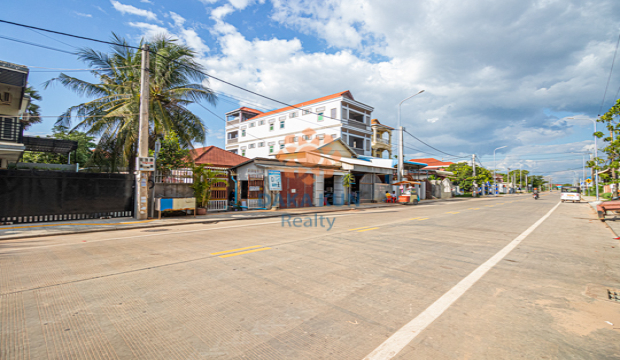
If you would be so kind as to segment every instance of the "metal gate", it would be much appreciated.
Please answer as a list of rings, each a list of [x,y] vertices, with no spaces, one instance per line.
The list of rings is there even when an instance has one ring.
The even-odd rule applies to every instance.
[[[312,174],[289,172],[282,172],[282,188],[280,200],[280,208],[288,208],[309,207],[313,206],[314,179],[314,175]]]
[[[361,178],[360,183],[360,202],[373,202],[381,199],[375,197],[375,183],[383,184],[380,179],[376,174],[367,173]]]
[[[223,179],[212,185],[211,190],[211,197],[208,206],[208,211],[228,211],[228,172],[226,169],[214,168],[212,169],[221,170],[217,175],[217,177]]]
[[[69,220],[96,218],[103,217],[125,217],[133,215],[134,176],[126,174],[61,172],[30,170],[0,170],[0,221],[22,223]]]
[[[264,174],[262,169],[248,169],[248,209],[259,209],[265,207],[263,199],[264,187]]]

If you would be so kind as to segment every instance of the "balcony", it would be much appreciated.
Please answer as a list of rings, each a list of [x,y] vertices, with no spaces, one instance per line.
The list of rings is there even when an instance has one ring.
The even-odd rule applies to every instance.
[[[229,138],[231,139],[227,139],[227,144],[234,144],[238,143],[238,138]]]
[[[355,120],[351,119],[348,120],[348,125],[351,127],[363,130],[368,130],[368,126],[365,124]]]
[[[226,126],[238,125],[240,122],[239,118],[234,118],[236,119],[231,120],[226,123]]]
[[[0,141],[6,141],[16,143],[22,143],[23,131],[23,125],[20,121],[15,118],[9,117],[0,117]]]

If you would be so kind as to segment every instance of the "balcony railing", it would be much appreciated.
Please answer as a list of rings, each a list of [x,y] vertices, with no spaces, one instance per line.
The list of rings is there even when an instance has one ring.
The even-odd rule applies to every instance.
[[[365,124],[352,119],[349,119],[348,121],[348,125],[355,128],[365,130],[367,130],[367,125]]]
[[[390,145],[389,140],[381,138],[377,138],[376,140],[375,138],[375,142],[381,144]]]
[[[233,144],[238,143],[238,138],[229,138],[231,139],[227,139],[227,144]]]
[[[234,118],[236,119],[231,120],[226,123],[226,126],[236,125],[240,123],[239,118]]]

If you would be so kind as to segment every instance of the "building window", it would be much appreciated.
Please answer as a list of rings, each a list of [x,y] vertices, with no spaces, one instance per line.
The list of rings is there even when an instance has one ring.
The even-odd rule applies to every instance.
[[[258,147],[264,147],[265,143],[263,142],[259,142],[258,145]]]
[[[274,145],[269,145],[269,153],[273,153],[274,151]]]
[[[336,111],[337,109],[335,108],[333,109],[331,109],[331,115],[330,115],[332,119],[336,119],[337,113],[336,115]]]
[[[289,115],[290,118],[294,118],[297,117],[297,112],[291,112]]]
[[[302,115],[306,115],[310,113],[310,110],[306,109],[303,109],[302,111]]]
[[[250,143],[248,147],[251,149],[255,148],[255,144],[253,142],[251,145]]]
[[[324,112],[319,112],[318,115],[318,121],[323,121],[324,118],[323,113]]]
[[[264,125],[265,124],[265,120],[260,120],[259,123],[259,125]]]
[[[229,151],[234,154],[238,154],[238,150],[236,149],[231,150]]]
[[[304,140],[310,140],[310,136],[308,135],[303,135],[302,138]]]
[[[279,145],[280,149],[284,149],[285,147],[285,145],[283,144],[281,144]]]
[[[256,123],[254,122],[253,122],[249,124],[249,127],[255,127]]]
[[[241,136],[244,137],[246,136],[246,130],[244,129],[242,130],[241,131]]]
[[[241,151],[241,156],[245,156],[246,154],[246,150],[244,149],[242,150]]]
[[[332,134],[332,139],[336,139],[337,138],[337,134]]]
[[[274,129],[274,125],[275,124],[271,123],[269,125],[269,131],[273,131]]]
[[[317,139],[322,140],[324,139],[324,134],[317,134],[316,137]]]
[[[285,127],[285,121],[281,120],[280,123],[280,129],[284,129]]]
[[[325,107],[318,107],[320,108],[316,108],[316,112],[318,113],[319,112],[323,112],[325,111]]]
[[[298,137],[296,136],[294,137],[293,138],[293,142],[297,142],[298,141]]]

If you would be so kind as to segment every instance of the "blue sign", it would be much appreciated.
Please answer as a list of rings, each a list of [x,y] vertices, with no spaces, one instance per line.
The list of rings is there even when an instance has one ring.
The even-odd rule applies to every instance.
[[[269,190],[272,191],[281,191],[282,189],[281,176],[281,172],[276,170],[268,170],[268,180]]]

